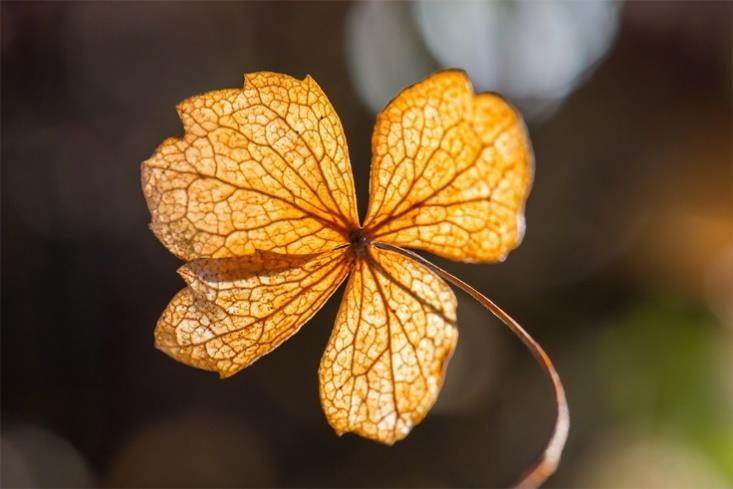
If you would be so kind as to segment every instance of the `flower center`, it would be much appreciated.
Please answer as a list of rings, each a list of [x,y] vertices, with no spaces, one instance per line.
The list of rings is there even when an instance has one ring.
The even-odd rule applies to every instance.
[[[349,239],[352,247],[357,253],[361,253],[365,250],[368,245],[369,241],[369,237],[365,232],[363,228],[352,230],[349,234]]]

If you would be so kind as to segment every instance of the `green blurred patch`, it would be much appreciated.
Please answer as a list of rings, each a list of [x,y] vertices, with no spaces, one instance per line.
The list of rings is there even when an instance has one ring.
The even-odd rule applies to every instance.
[[[611,413],[628,429],[649,434],[667,433],[677,435],[698,450],[714,464],[729,481],[733,484],[733,403],[731,397],[731,331],[717,322],[705,309],[665,297],[656,297],[633,310],[606,331],[601,337],[598,357],[608,393]]]

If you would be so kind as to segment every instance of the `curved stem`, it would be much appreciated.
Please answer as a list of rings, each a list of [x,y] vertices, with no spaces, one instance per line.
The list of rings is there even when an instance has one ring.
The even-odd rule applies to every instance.
[[[563,386],[561,380],[550,359],[541,346],[510,316],[497,305],[474,288],[465,282],[439,267],[433,264],[415,252],[384,243],[373,243],[377,247],[403,254],[419,262],[444,279],[462,290],[473,298],[499,319],[522,341],[545,371],[551,382],[554,392],[556,407],[556,417],[552,434],[539,459],[524,475],[515,486],[524,489],[539,487],[549,477],[554,473],[559,463],[569,430],[569,411]]]

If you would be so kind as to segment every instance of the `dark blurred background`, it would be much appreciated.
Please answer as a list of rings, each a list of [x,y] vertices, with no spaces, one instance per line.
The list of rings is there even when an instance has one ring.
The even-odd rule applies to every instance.
[[[340,115],[348,138],[362,214],[365,206],[373,115],[401,88],[444,66],[466,68],[477,89],[502,92],[525,113],[536,153],[536,180],[528,204],[525,242],[501,265],[464,265],[435,260],[500,303],[546,346],[566,383],[573,422],[564,459],[549,487],[729,487],[733,485],[732,237],[731,2],[540,2],[456,2],[452,3],[208,3],[2,2],[2,486],[7,487],[169,486],[426,487],[490,487],[510,484],[533,461],[549,434],[552,416],[551,391],[531,357],[497,320],[459,294],[460,341],[438,404],[408,438],[390,449],[353,436],[335,437],[319,406],[316,371],[339,301],[333,299],[300,333],[272,354],[227,381],[177,363],[152,348],[152,332],[158,316],[183,283],[174,271],[181,264],[151,235],[138,166],[164,138],[183,132],[173,106],[188,95],[242,84],[242,72],[269,70],[316,78]]]

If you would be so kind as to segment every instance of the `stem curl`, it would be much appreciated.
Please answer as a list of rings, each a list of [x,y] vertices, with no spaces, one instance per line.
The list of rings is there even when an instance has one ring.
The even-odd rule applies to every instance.
[[[375,246],[407,256],[420,263],[473,298],[500,320],[519,338],[530,351],[548,376],[553,388],[556,407],[556,418],[551,436],[539,458],[525,473],[514,486],[519,489],[537,488],[549,478],[557,469],[568,434],[570,424],[568,407],[565,392],[560,378],[552,362],[541,346],[533,339],[529,333],[508,314],[496,304],[467,283],[427,260],[415,252],[391,245],[387,243],[375,242]]]

